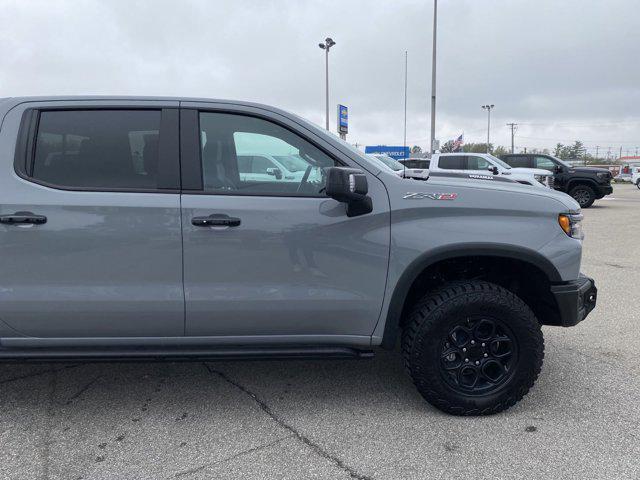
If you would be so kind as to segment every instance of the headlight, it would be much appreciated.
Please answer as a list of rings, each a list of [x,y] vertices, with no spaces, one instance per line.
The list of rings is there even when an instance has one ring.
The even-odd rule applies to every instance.
[[[597,172],[597,177],[601,180],[607,180],[610,178],[610,174],[607,172],[599,172],[598,174]]]
[[[534,174],[534,176],[535,180],[542,184],[546,186],[548,186],[548,180],[549,176],[547,175],[542,175]]]
[[[558,219],[559,224],[563,231],[569,236],[576,239],[581,240],[584,238],[584,234],[581,223],[583,219],[583,215],[579,213],[571,213],[567,214],[559,214]]]

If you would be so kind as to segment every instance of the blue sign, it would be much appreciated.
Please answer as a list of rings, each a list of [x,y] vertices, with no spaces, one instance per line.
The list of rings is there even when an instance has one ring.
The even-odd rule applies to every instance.
[[[410,157],[410,148],[401,146],[393,146],[380,145],[376,146],[365,146],[365,153],[370,154],[384,154],[396,160],[405,159]]]
[[[338,104],[338,132],[344,134],[348,133],[348,107]]]

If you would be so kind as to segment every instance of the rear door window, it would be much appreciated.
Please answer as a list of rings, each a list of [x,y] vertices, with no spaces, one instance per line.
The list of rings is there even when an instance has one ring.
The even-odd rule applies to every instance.
[[[512,167],[517,168],[530,168],[529,156],[512,156],[508,155],[504,157],[504,161]]]
[[[59,187],[105,190],[112,189],[158,189],[159,142],[161,119],[161,110],[60,110],[40,112],[30,175],[33,179],[50,185]]]
[[[463,170],[465,162],[465,156],[461,155],[454,155],[450,156],[441,156],[438,161],[438,165],[441,169],[456,170]]]

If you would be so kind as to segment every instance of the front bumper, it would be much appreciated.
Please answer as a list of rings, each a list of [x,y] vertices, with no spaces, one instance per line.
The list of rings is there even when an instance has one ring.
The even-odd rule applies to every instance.
[[[610,184],[608,185],[599,185],[597,191],[598,189],[598,195],[601,197],[612,194],[613,192],[613,188]]]
[[[597,289],[593,280],[581,274],[577,280],[558,285],[551,286],[551,291],[555,298],[559,308],[560,320],[560,325],[565,327],[574,326],[586,318],[596,305],[597,297]]]

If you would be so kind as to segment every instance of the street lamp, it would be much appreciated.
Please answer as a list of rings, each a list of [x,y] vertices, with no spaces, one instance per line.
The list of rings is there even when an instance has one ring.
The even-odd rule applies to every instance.
[[[329,130],[329,77],[328,56],[330,48],[337,43],[331,38],[327,37],[324,43],[319,43],[319,47],[325,51],[326,65],[326,130]]]
[[[494,105],[492,104],[488,104],[486,105],[482,105],[481,108],[487,110],[488,116],[487,136],[486,153],[490,153],[490,146],[489,148],[490,140],[490,119],[491,111],[494,107]]]

